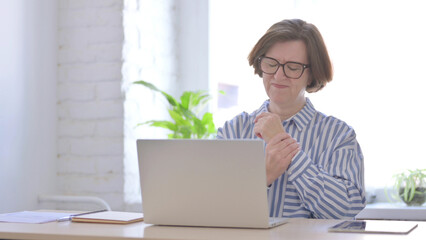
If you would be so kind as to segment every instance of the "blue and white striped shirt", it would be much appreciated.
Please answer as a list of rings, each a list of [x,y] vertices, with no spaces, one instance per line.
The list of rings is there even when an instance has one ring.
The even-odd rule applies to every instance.
[[[363,156],[355,134],[354,130],[344,122],[334,117],[325,115],[315,110],[310,100],[306,97],[306,105],[297,114],[283,122],[284,129],[299,143],[301,149],[292,160],[287,171],[274,182],[268,192],[268,198],[271,217],[329,218],[339,219],[344,218],[352,218],[364,208],[366,203],[364,184],[364,171]],[[263,112],[268,112],[269,101],[267,99],[259,109],[250,114],[243,112],[231,120],[226,122],[223,127],[218,129],[217,139],[256,139],[253,129],[256,116]]]

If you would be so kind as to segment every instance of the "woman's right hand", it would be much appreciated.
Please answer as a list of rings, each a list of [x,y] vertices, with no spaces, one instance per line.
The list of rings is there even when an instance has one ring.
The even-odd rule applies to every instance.
[[[294,156],[299,152],[300,148],[298,142],[294,139],[286,132],[281,132],[270,139],[266,146],[266,154],[265,154],[267,182],[267,186],[271,185],[273,182],[287,170]]]

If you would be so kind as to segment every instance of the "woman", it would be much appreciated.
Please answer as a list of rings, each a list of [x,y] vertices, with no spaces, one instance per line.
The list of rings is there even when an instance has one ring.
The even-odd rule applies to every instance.
[[[293,20],[284,20],[273,25],[255,45],[248,57],[249,63],[263,80],[265,90],[269,98],[259,109],[250,114],[244,112],[227,122],[218,131],[218,139],[262,138],[266,144],[265,155],[269,205],[271,217],[336,218],[352,218],[365,207],[365,192],[363,178],[363,156],[353,129],[344,122],[331,116],[327,116],[315,109],[309,99],[305,97],[305,92],[315,92],[323,88],[332,78],[332,67],[325,44],[319,31],[315,26],[297,18]]]

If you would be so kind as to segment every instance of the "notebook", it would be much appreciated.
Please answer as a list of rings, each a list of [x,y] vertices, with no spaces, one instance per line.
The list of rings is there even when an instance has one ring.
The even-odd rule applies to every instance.
[[[160,225],[219,227],[255,228],[268,228],[286,223],[288,219],[278,218],[269,218],[263,141],[257,140],[169,140],[144,140],[137,140],[137,146],[139,165],[144,222]]]
[[[73,222],[96,223],[101,223],[122,224],[126,224],[136,222],[143,221],[143,215],[142,213],[130,212],[108,211],[103,211],[105,212],[100,212],[82,215],[73,217],[72,220]]]

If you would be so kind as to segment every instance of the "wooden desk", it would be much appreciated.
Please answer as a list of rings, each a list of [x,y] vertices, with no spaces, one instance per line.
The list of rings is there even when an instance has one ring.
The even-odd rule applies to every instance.
[[[192,239],[228,239],[237,240],[242,239],[246,240],[279,239],[289,239],[296,240],[300,239],[337,240],[368,240],[372,239],[379,240],[407,239],[420,240],[426,239],[426,222],[419,222],[417,228],[407,235],[375,234],[341,233],[328,233],[327,228],[339,222],[338,220],[293,219],[287,224],[267,230],[259,229],[246,229],[212,228],[180,227],[154,226],[142,222],[125,225],[60,222],[55,222],[43,224],[0,223],[0,239],[4,239],[59,240],[87,240],[110,239],[183,239],[191,240]]]

